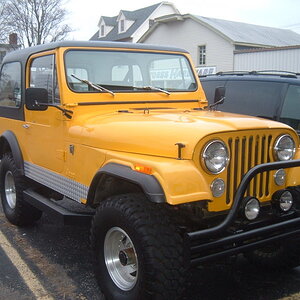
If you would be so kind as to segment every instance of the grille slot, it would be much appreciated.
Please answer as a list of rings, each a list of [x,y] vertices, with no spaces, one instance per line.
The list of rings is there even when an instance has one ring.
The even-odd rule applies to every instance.
[[[229,150],[231,159],[227,171],[227,180],[226,203],[229,204],[233,199],[235,192],[245,173],[254,166],[260,164],[270,162],[270,158],[269,151],[272,139],[272,135],[250,135],[248,136],[238,137],[238,136],[229,138],[228,141]],[[269,196],[270,184],[270,176],[269,172],[264,172],[264,173],[256,175],[250,183],[246,192],[246,195],[254,196],[260,198]]]

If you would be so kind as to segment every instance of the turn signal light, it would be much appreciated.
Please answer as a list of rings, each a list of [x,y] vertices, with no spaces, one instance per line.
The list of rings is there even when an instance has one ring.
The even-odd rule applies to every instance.
[[[134,165],[134,169],[135,171],[150,175],[152,174],[152,168],[150,167],[145,166],[141,165]]]

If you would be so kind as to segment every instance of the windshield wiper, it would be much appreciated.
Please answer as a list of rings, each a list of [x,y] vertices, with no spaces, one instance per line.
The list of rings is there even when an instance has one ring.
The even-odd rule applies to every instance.
[[[170,95],[170,91],[169,93],[168,91],[158,87],[148,86],[142,86],[140,87],[136,86],[131,87],[135,89],[147,90],[158,91],[164,93],[168,95]]]
[[[115,93],[107,89],[100,85],[93,83],[88,80],[82,79],[73,74],[71,74],[72,77],[78,80],[83,83],[84,83],[93,88],[96,90],[103,92],[105,92],[111,94],[113,96],[115,96]]]

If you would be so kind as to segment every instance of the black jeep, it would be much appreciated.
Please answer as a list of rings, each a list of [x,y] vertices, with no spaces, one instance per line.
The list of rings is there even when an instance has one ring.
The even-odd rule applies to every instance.
[[[201,76],[200,79],[208,100],[210,103],[214,103],[214,94],[217,87],[226,87],[226,98],[223,104],[218,106],[218,110],[243,114],[261,117],[279,121],[287,124],[295,129],[300,134],[300,74],[278,71],[262,71],[254,72],[220,72],[214,75]]]

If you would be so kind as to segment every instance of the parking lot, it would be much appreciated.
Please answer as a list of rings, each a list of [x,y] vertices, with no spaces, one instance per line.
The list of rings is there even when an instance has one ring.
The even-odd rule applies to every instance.
[[[18,228],[7,222],[0,208],[0,299],[10,300],[41,299],[103,299],[92,271],[92,262],[88,242],[89,226],[82,227],[70,226],[60,226],[53,224],[45,215],[34,227]],[[244,259],[240,258],[236,261],[228,262],[222,262],[212,265],[194,269],[183,299],[193,300],[198,299],[300,299],[300,268],[280,273],[259,270],[250,265]]]

